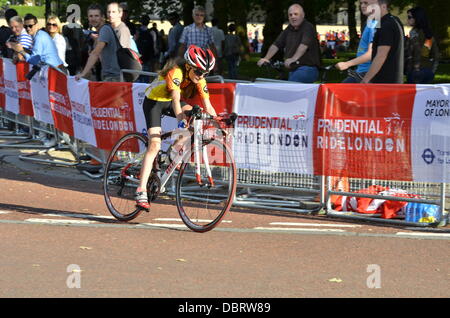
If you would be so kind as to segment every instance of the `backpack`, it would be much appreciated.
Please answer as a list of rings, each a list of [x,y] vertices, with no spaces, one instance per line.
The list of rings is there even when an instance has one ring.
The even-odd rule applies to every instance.
[[[113,28],[110,26],[115,37],[118,48],[116,52],[117,56],[118,62],[120,69],[128,69],[138,71],[142,71],[142,63],[139,54],[131,49],[122,47],[118,38]],[[139,76],[139,74],[129,73],[123,73],[123,77],[126,82],[134,82]]]

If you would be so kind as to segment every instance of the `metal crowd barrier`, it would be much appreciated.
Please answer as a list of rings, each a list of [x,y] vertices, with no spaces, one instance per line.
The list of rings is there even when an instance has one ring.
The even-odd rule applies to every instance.
[[[331,188],[331,178],[327,177],[292,173],[280,173],[238,168],[237,179],[238,190],[234,199],[233,206],[310,214],[320,212],[322,207],[328,217],[380,222],[390,224],[423,227],[435,226],[438,224],[418,223],[419,222],[409,223],[399,219],[382,219],[377,215],[363,215],[355,213],[334,211],[330,199],[332,195],[360,196],[408,202],[415,202],[437,204],[441,209],[441,220],[440,225],[444,225],[449,221],[445,208],[450,203],[445,201],[450,197],[450,188],[443,184],[420,183],[383,180],[349,179],[349,192],[339,191]],[[58,147],[49,148],[42,145],[35,145],[45,149],[32,154],[19,156],[23,160],[30,160],[40,163],[81,167],[80,172],[93,179],[100,179],[103,175],[103,167],[107,160],[108,152],[60,133],[53,128],[49,131],[42,127],[34,125],[35,121],[31,118],[24,118],[7,112],[0,108],[0,119],[14,122],[15,126],[23,125],[29,128],[29,135],[21,135],[14,132],[0,132],[0,138],[5,139],[10,137],[14,139],[21,138],[26,142],[35,141],[34,132],[40,130],[54,135],[58,143]],[[374,184],[398,188],[420,195],[421,199],[376,196],[361,194],[356,194],[352,191],[360,190]],[[51,150],[68,150],[74,154],[76,161],[72,162],[57,162],[53,160],[33,158],[37,155],[42,155]],[[248,81],[224,79],[220,74],[205,78],[211,83],[251,83]],[[152,79],[159,75],[154,72],[127,70],[122,70],[121,75],[123,79],[123,73],[131,73],[146,76]],[[97,168],[82,163],[81,157],[86,157],[98,161]],[[32,147],[32,145],[8,144],[0,144],[0,148],[4,147],[25,148]],[[286,81],[260,78],[256,78],[255,82],[265,82],[292,83]],[[173,189],[174,183],[168,187]]]
[[[449,216],[446,208],[450,202],[450,189],[445,183],[410,182],[390,180],[379,180],[357,179],[349,179],[349,191],[331,190],[326,191],[326,215],[329,217],[340,218],[353,220],[370,221],[387,224],[420,227],[429,227],[444,226],[448,224],[449,220]],[[354,212],[349,212],[335,211],[331,199],[332,195],[395,201],[416,203],[431,204],[439,206],[439,214],[438,221],[434,223],[416,222],[408,222],[404,220],[405,214],[391,219],[383,219],[379,213],[371,214],[365,214]],[[409,198],[392,196],[374,195],[363,193],[355,193],[354,191],[365,189],[372,185],[376,185],[393,189],[400,189],[405,191],[409,194],[417,196],[417,198]],[[332,189],[331,178],[327,176],[327,188]]]

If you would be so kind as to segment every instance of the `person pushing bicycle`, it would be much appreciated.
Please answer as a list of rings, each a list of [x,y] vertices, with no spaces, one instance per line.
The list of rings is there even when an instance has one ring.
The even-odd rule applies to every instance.
[[[146,96],[143,103],[143,108],[147,126],[149,139],[149,144],[145,155],[140,173],[140,181],[135,193],[136,206],[148,210],[150,207],[147,194],[147,184],[153,167],[153,163],[161,147],[161,119],[162,115],[167,113],[171,116],[177,118],[179,128],[186,128],[187,122],[185,112],[191,110],[192,106],[181,100],[183,99],[192,98],[195,94],[199,94],[203,101],[206,112],[212,116],[217,116],[217,115],[210,101],[205,76],[215,67],[215,58],[213,53],[208,49],[203,49],[194,45],[190,45],[184,55],[184,59],[179,59],[169,60],[159,74],[158,78],[152,82],[145,92]]]

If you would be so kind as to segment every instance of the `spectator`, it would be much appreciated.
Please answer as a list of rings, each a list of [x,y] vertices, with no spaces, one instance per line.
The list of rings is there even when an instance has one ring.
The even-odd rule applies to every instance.
[[[27,53],[21,43],[16,43],[8,42],[11,49],[23,55],[26,61],[34,64],[39,59],[43,62],[67,73],[64,63],[60,58],[55,44],[49,34],[43,30],[39,29],[38,20],[33,14],[27,14],[24,18],[24,27],[29,35],[33,37],[33,47],[31,53]]]
[[[211,28],[207,27],[204,22],[205,20],[206,12],[204,8],[200,6],[196,6],[193,10],[193,15],[194,23],[185,27],[183,31],[180,39],[179,56],[183,56],[187,48],[191,45],[195,45],[204,49],[206,48],[210,48],[215,56],[217,56],[217,51],[215,46]]]
[[[219,29],[218,26],[218,19],[215,18],[211,21],[212,25],[212,29],[211,27],[213,38],[214,44],[216,48],[217,54],[216,58],[216,62],[218,65],[217,70],[218,68],[218,75],[222,74],[223,70],[223,64],[222,60],[223,58],[223,54],[222,50],[225,38],[225,36],[223,30]]]
[[[160,66],[159,63],[161,51],[161,40],[160,35],[157,28],[157,24],[153,22],[152,26],[153,27],[149,30],[152,37],[153,43],[153,54],[151,58],[151,64],[152,68],[154,71],[159,70]]]
[[[290,6],[288,10],[289,26],[280,34],[276,40],[270,47],[265,57],[260,59],[257,63],[259,67],[268,62],[280,49],[284,49],[285,67],[291,69],[289,76],[289,81],[305,83],[314,83],[319,77],[320,56],[319,45],[316,36],[316,31],[314,27],[311,23],[304,19],[305,14],[303,9],[298,3]]]
[[[150,20],[148,15],[142,16],[140,21],[141,25],[138,29],[136,35],[136,40],[137,46],[141,55],[141,60],[143,63],[143,71],[153,71],[151,63],[154,55],[154,51],[153,38],[148,27]]]
[[[118,47],[116,37],[112,28],[110,27],[105,27],[105,21],[102,7],[97,4],[93,4],[88,7],[88,19],[90,25],[98,30],[98,35],[91,35],[91,37],[97,38],[95,47],[90,54],[87,62],[82,72],[74,77],[78,80],[87,75],[95,65],[100,58],[102,63],[102,68],[101,72],[103,81],[108,82],[120,82],[120,68],[117,57],[117,51]]]
[[[131,35],[130,31],[126,25],[122,21],[123,11],[118,2],[113,2],[107,5],[107,17],[118,38],[120,43],[123,48],[131,48]]]
[[[179,41],[181,36],[183,32],[184,26],[180,23],[180,19],[178,13],[174,12],[170,14],[169,14],[168,18],[169,22],[173,25],[169,32],[168,37],[168,51],[166,55],[167,58],[174,58],[177,56],[179,49],[179,45],[180,45]]]
[[[82,67],[82,55],[85,50],[86,52],[86,42],[82,27],[79,21],[74,21],[63,26],[62,33],[67,39],[66,60],[68,67],[69,74],[73,76],[80,72]]]
[[[15,16],[10,18],[8,23],[10,28],[13,33],[13,37],[10,37],[9,41],[16,42],[20,43],[24,49],[27,53],[31,53],[33,42],[32,38],[25,30],[23,26],[23,19],[19,16]],[[13,57],[14,61],[20,61],[25,59],[22,54],[15,53]]]
[[[389,13],[389,0],[378,0],[374,5],[378,6],[378,11],[381,17],[380,24],[380,28],[378,28],[374,37],[372,48],[372,63],[361,83],[403,83],[404,59],[404,29],[402,24],[398,18]]]
[[[439,62],[439,52],[438,47],[424,9],[420,7],[415,7],[415,8],[408,10],[408,24],[413,28],[411,29],[408,43],[407,70],[407,82],[410,84],[431,84],[434,78]]]
[[[65,38],[61,33],[62,29],[61,28],[61,23],[58,17],[56,16],[51,15],[47,18],[46,29],[47,33],[51,36],[56,46],[58,53],[58,55],[63,62],[65,67],[67,67],[68,66],[66,62],[66,53],[67,43]]]
[[[120,6],[122,9],[122,21],[128,28],[132,37],[134,37],[136,33],[137,29],[136,25],[132,22],[130,21],[129,16],[129,11],[127,2],[122,2],[121,1]]]
[[[240,56],[240,50],[242,43],[240,37],[235,33],[236,29],[235,24],[230,24],[228,28],[229,33],[225,36],[224,47],[224,56],[227,62],[228,68],[228,74],[229,78],[233,79],[237,79],[238,73],[238,64]]]
[[[10,27],[5,26],[1,26],[0,29],[0,53],[2,57],[7,57],[11,58],[14,52],[5,45],[8,40],[13,34]],[[18,15],[17,11],[14,9],[7,9],[5,12],[5,18],[8,25],[11,18]]]
[[[377,29],[378,20],[374,19],[372,20],[368,20],[364,29],[362,35],[358,48],[356,58],[346,62],[341,62],[336,64],[336,68],[342,71],[346,70],[357,65],[356,72],[361,79],[365,76],[370,67],[371,63],[372,53],[372,42]],[[361,6],[361,12],[366,16],[370,16],[372,12],[369,8],[369,6],[377,2],[377,0],[361,0],[360,4]],[[342,83],[358,83],[361,81],[356,78],[349,76]]]

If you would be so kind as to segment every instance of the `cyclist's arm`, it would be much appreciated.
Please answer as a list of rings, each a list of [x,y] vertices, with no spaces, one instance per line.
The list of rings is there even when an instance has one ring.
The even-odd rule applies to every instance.
[[[278,52],[279,48],[276,46],[272,44],[269,49],[265,57],[260,59],[257,63],[258,66],[261,66],[266,63],[269,63],[271,58]]]
[[[391,46],[379,46],[378,49],[377,54],[373,60],[371,66],[369,70],[363,79],[361,83],[369,83],[378,73],[381,69],[387,58],[389,52],[391,48]]]
[[[185,116],[182,111],[181,106],[180,100],[181,98],[181,93],[179,90],[175,89],[171,91],[172,105],[174,113],[175,114],[178,121],[185,119]]]
[[[358,57],[353,59],[346,62],[341,62],[336,65],[336,69],[337,68],[342,71],[355,66],[366,63],[371,61],[372,53],[372,42],[369,46],[368,51],[364,54]]]
[[[203,98],[204,106],[205,104],[205,109],[207,113],[213,116],[217,116],[216,112],[211,103],[209,98]]]
[[[300,44],[295,53],[292,57],[285,60],[285,66],[288,67],[293,63],[297,61],[304,55],[308,48],[308,46],[302,43],[303,44]]]

